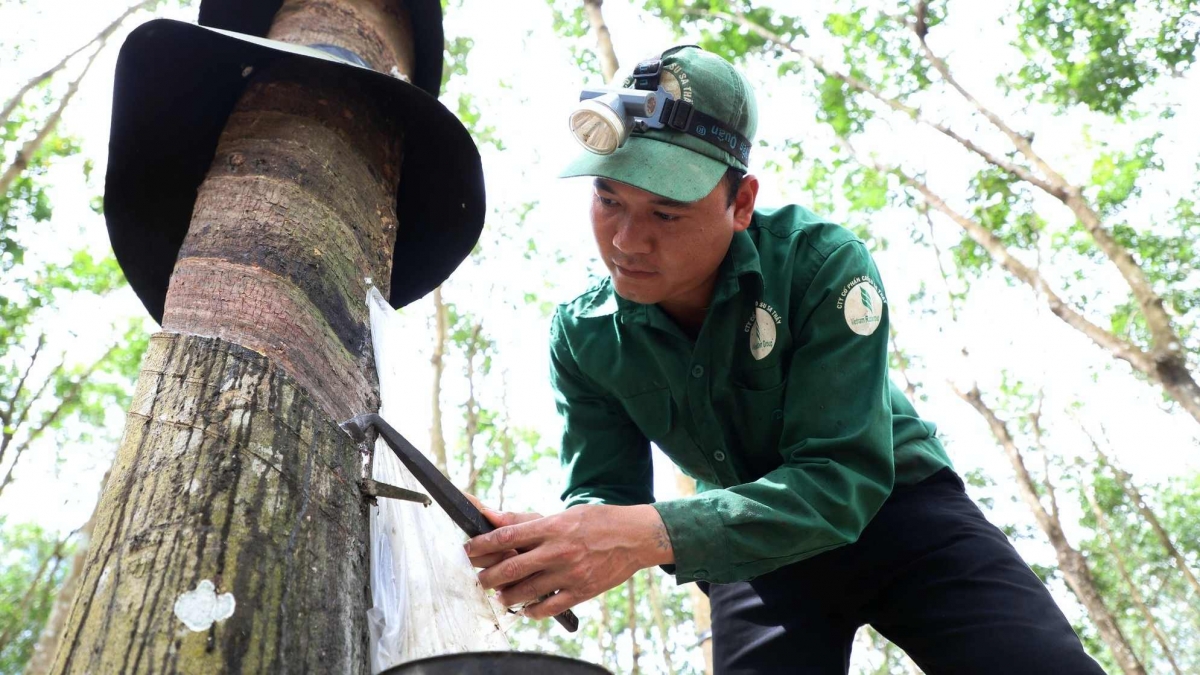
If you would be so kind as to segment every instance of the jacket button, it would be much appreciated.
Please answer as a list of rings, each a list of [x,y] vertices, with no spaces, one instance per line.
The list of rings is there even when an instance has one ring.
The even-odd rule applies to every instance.
[[[726,457],[722,451],[716,451],[713,456],[716,461],[724,461]]]
[[[703,376],[704,372],[704,368],[700,365],[696,364],[691,370],[691,373],[693,377],[699,378]]]
[[[698,579],[703,579],[707,578],[708,574],[707,570],[703,569],[696,569],[693,575]]]
[[[775,409],[772,414],[772,420],[782,420],[784,416],[782,409]]]

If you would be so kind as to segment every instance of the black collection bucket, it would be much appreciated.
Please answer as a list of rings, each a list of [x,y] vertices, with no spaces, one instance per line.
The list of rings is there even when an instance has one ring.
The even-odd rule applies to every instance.
[[[609,671],[599,666],[574,659],[540,653],[505,651],[472,652],[434,656],[405,663],[384,671],[379,675],[612,675]]]

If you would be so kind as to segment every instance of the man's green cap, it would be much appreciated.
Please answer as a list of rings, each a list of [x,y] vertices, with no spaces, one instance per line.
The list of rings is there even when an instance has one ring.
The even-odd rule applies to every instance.
[[[736,157],[701,139],[669,128],[632,133],[624,145],[609,155],[594,154],[585,150],[561,173],[560,177],[595,176],[614,180],[681,202],[695,201],[709,195],[730,166],[747,172],[748,167]],[[696,110],[716,118],[752,142],[757,127],[757,111],[753,90],[748,80],[724,58],[690,45],[670,49],[663,53],[661,84],[675,98],[691,103]],[[623,87],[633,87],[633,77],[626,77]]]

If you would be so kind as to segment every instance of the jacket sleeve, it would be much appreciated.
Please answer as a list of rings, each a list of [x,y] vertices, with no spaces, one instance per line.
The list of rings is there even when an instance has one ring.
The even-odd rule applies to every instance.
[[[566,486],[561,496],[567,508],[580,504],[631,505],[653,503],[652,459],[648,439],[639,431],[615,397],[601,389],[579,370],[558,312],[551,323],[551,383],[555,393],[556,405],[564,424],[560,460],[566,474]]]
[[[894,478],[891,412],[887,371],[889,317],[880,279],[869,253],[860,241],[842,243],[819,264],[807,287],[794,289],[803,295],[789,316],[794,348],[786,375],[783,424],[778,448],[783,464],[756,481],[655,504],[669,532],[676,558],[676,577],[680,583],[702,579],[718,583],[743,581],[831,549],[855,542],[892,490]]]

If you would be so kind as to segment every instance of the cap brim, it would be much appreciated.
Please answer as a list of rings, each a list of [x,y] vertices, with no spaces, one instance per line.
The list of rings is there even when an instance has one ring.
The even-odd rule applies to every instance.
[[[645,137],[633,136],[621,148],[609,155],[594,154],[585,150],[560,173],[560,177],[594,176],[614,180],[679,202],[691,202],[704,198],[714,189],[729,167],[724,163],[679,146]]]

